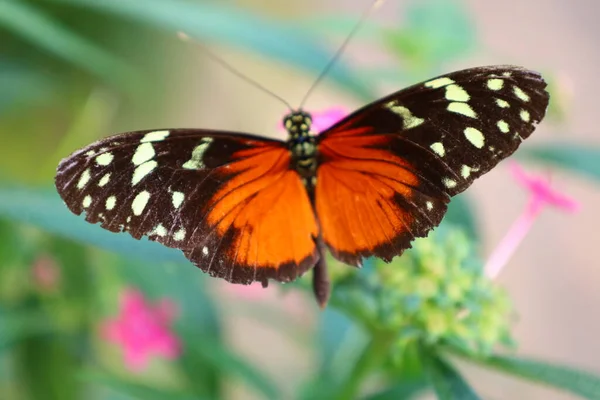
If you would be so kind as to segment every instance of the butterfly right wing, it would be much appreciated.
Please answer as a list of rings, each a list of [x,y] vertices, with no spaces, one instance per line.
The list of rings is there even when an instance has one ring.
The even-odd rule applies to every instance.
[[[336,259],[358,266],[365,257],[375,256],[388,261],[408,248],[416,237],[422,237],[441,222],[451,197],[467,189],[475,180],[517,150],[522,141],[531,135],[537,123],[543,119],[549,100],[545,82],[538,73],[514,66],[488,66],[458,71],[431,79],[399,91],[374,102],[351,114],[318,136],[319,166],[317,174],[316,207],[324,240]]]
[[[86,220],[114,232],[127,231],[136,239],[146,236],[167,246],[181,249],[192,262],[206,272],[235,283],[266,282],[270,278],[282,281],[291,281],[313,266],[318,257],[313,238],[317,236],[317,226],[308,197],[298,173],[289,169],[290,153],[283,142],[241,134],[189,129],[172,129],[134,132],[106,138],[74,153],[60,163],[56,177],[56,187],[69,209],[76,214],[86,213]]]

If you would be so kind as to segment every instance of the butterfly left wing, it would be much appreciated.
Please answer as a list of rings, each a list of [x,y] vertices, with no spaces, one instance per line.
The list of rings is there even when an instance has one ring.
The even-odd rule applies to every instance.
[[[308,197],[298,174],[289,168],[290,154],[283,142],[241,134],[200,130],[172,129],[132,132],[106,138],[74,153],[60,163],[56,177],[56,187],[69,209],[76,214],[86,213],[86,220],[114,232],[127,231],[136,239],[146,236],[167,246],[181,249],[192,262],[207,273],[235,283],[266,282],[270,278],[282,281],[293,280],[315,264],[318,257],[313,237],[317,237],[317,226]]]
[[[435,78],[400,91],[362,108],[319,135],[317,139],[319,157],[317,175],[316,208],[324,240],[335,257],[349,264],[359,265],[363,257],[375,256],[388,260],[403,252],[414,238],[424,236],[443,219],[450,198],[466,189],[477,178],[515,151],[523,139],[527,138],[544,115],[549,99],[543,79],[537,73],[513,66],[493,66],[468,69]]]

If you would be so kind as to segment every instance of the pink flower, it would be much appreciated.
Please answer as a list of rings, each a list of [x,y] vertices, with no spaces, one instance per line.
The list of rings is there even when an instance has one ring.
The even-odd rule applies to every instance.
[[[31,270],[32,280],[39,291],[48,293],[57,290],[61,277],[61,271],[54,258],[48,255],[41,255],[34,260]]]
[[[326,109],[322,111],[312,113],[312,129],[317,132],[321,132],[327,129],[348,115],[347,111],[340,107],[331,107],[333,108]]]
[[[490,279],[494,279],[505,265],[527,233],[544,207],[548,205],[558,208],[570,213],[577,212],[580,207],[579,203],[567,196],[552,188],[550,184],[550,180],[540,176],[533,175],[529,175],[516,163],[512,163],[510,167],[516,181],[527,189],[530,194],[529,200],[523,212],[512,225],[508,232],[490,256],[484,268],[484,272]]]
[[[348,115],[347,111],[340,107],[333,107],[320,111],[311,113],[312,119],[312,130],[319,133],[327,129]],[[286,130],[281,122],[280,127],[281,130]]]
[[[133,371],[138,372],[145,368],[151,356],[158,356],[168,359],[175,359],[181,354],[181,346],[178,338],[170,329],[176,313],[176,306],[169,299],[163,299],[155,305],[150,305],[141,292],[135,289],[129,288],[124,290],[121,299],[121,307],[120,314],[115,318],[104,322],[101,327],[101,336],[107,341],[121,346],[124,352],[124,363]]]

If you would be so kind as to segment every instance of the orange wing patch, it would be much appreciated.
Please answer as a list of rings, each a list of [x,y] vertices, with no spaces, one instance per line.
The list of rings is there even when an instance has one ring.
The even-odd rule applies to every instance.
[[[284,281],[292,281],[313,266],[317,260],[317,252],[314,239],[318,234],[317,223],[306,191],[298,174],[290,168],[290,153],[285,147],[265,145],[236,153],[233,158],[239,160],[219,168],[217,176],[224,181],[207,207],[205,222],[211,229],[210,243],[220,243],[188,251],[202,265],[201,260],[210,256],[205,249],[218,249],[223,242],[227,243],[213,256],[219,259],[208,272],[234,282],[248,283],[257,279],[265,283],[268,278]]]
[[[385,149],[392,138],[386,135],[356,136],[350,134],[342,137],[330,137],[322,142],[319,149],[321,160],[317,175],[316,200],[316,207],[324,241],[337,259],[352,265],[359,265],[363,257],[375,256],[388,260],[402,252],[416,236],[422,236],[424,227],[432,224],[422,222],[427,216],[422,216],[420,210],[427,207],[427,201],[438,206],[439,200],[426,196],[418,190],[420,179],[409,163]]]

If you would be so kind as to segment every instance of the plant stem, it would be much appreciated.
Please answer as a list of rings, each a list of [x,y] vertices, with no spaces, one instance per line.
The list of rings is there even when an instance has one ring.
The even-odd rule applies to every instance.
[[[374,334],[370,343],[364,349],[360,358],[354,366],[344,385],[336,398],[338,400],[352,400],[357,398],[360,392],[362,385],[366,379],[375,368],[381,365],[386,356],[389,352],[389,349],[395,338],[395,335],[385,332],[380,332]]]

